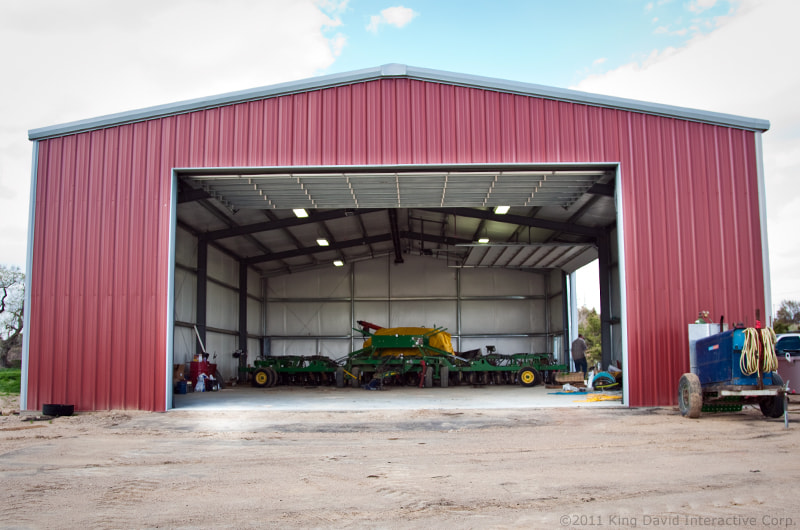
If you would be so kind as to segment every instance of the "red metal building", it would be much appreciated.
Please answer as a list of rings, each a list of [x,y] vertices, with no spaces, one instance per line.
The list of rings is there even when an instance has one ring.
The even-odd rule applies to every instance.
[[[752,325],[757,311],[766,316],[770,303],[760,135],[770,127],[766,121],[399,65],[378,67],[29,131],[34,149],[24,356],[23,408],[34,411],[46,403],[74,403],[77,410],[126,409],[163,410],[170,407],[172,252],[178,178],[184,170],[199,174],[206,168],[327,170],[346,168],[391,168],[396,172],[426,168],[546,167],[551,169],[600,167],[614,176],[614,267],[619,268],[618,306],[612,311],[625,361],[628,405],[637,406],[674,405],[677,380],[688,369],[687,326],[701,309]]]

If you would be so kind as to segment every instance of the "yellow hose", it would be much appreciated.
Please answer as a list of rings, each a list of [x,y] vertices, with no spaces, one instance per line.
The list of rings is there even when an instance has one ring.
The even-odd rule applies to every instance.
[[[752,375],[758,371],[759,344],[759,330],[764,347],[764,358],[762,368],[762,373],[769,373],[777,370],[778,364],[777,356],[775,350],[776,336],[772,328],[764,328],[760,330],[753,328],[744,329],[745,341],[740,360],[740,370],[745,375]]]

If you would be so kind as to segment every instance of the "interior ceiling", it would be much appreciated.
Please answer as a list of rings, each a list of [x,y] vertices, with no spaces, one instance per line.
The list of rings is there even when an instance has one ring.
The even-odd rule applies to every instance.
[[[386,168],[348,168],[261,170],[201,170],[180,172],[177,221],[179,226],[240,261],[245,262],[266,277],[331,266],[336,259],[348,263],[390,255],[399,263],[410,253],[445,260],[451,267],[492,267],[522,269],[559,269],[571,272],[597,258],[595,239],[616,224],[613,167],[572,167],[560,166],[552,168]],[[511,206],[507,214],[494,214],[494,206]],[[308,218],[297,218],[292,209],[306,209]],[[319,246],[317,239],[327,239],[329,246]],[[488,238],[490,243],[477,243],[480,238]]]

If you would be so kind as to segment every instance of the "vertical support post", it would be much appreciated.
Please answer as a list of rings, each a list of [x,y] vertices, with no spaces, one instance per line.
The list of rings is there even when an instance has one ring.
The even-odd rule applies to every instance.
[[[571,303],[571,297],[569,294],[569,274],[561,270],[561,280],[562,304],[563,332],[562,351],[558,352],[558,362],[562,364],[569,364],[569,348],[571,343],[570,338],[570,318],[569,314]]]
[[[240,261],[239,266],[239,333],[238,346],[241,351],[246,353],[248,350],[247,346],[248,330],[248,313],[247,309],[248,303],[248,268],[246,263]]]
[[[552,272],[547,272],[540,275],[543,279],[544,285],[545,311],[545,318],[546,350],[549,354],[551,351],[552,336],[551,331],[552,326],[551,319],[551,312],[550,303],[551,305],[550,288],[551,276]]]
[[[603,368],[607,367],[611,362],[612,351],[611,330],[611,324],[613,317],[611,303],[611,287],[612,283],[611,266],[612,256],[610,235],[606,233],[598,238],[598,256],[599,260],[598,267],[599,271],[601,334],[601,347],[602,351],[601,366]]]
[[[261,278],[261,321],[261,327],[259,333],[261,337],[261,346],[260,355],[266,357],[271,355],[271,343],[267,334],[268,330],[268,287],[268,280],[265,278]]]
[[[354,263],[348,264],[350,281],[350,323],[348,327],[349,328],[350,342],[350,352],[355,351],[355,341],[356,339],[354,330],[352,328],[356,322],[355,309],[355,284],[356,280],[355,267]]]
[[[207,267],[208,263],[208,242],[204,237],[199,237],[198,242],[197,265],[197,281],[196,322],[199,338],[196,342],[196,354],[202,354],[202,347],[200,341],[205,344],[206,342],[207,288],[208,271]]]
[[[456,268],[456,296],[457,300],[456,304],[457,338],[457,351],[461,351],[463,347],[461,342],[462,330],[462,304],[461,285],[462,287],[461,268]]]

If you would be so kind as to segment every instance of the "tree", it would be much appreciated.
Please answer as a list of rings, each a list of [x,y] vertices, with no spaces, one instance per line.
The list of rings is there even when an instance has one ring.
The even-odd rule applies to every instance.
[[[587,361],[590,368],[602,360],[601,342],[601,325],[600,316],[594,308],[590,310],[584,306],[579,309],[578,316],[578,332],[584,336],[588,348],[586,354]]]
[[[9,368],[8,354],[13,347],[21,345],[22,339],[24,295],[24,274],[16,267],[8,267],[0,264],[0,366]]]
[[[783,333],[797,329],[800,324],[800,301],[785,300],[781,302],[780,307],[777,312],[777,317],[773,323],[773,327],[776,333]]]

